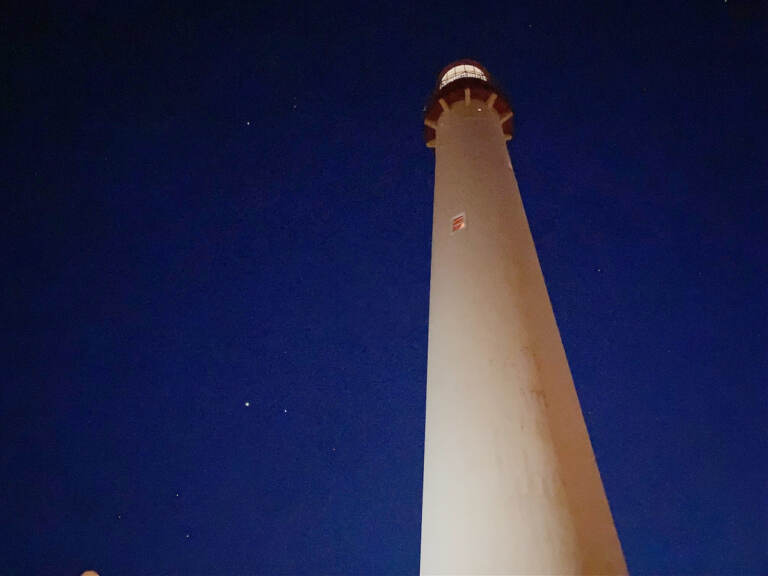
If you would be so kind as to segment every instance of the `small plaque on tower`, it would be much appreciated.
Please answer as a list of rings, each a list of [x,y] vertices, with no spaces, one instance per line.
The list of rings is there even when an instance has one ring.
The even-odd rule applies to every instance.
[[[466,227],[466,216],[464,212],[452,218],[451,235]]]

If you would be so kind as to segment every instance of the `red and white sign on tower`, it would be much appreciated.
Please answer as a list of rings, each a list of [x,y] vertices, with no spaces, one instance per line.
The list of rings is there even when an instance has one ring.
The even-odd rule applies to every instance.
[[[452,219],[451,234],[455,233],[460,230],[464,229],[466,226],[466,217],[465,213],[461,213]]]

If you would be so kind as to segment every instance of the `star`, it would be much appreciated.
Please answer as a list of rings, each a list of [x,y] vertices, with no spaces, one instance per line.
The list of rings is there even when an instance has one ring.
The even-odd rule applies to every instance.
[[[245,407],[249,407],[250,406],[250,402],[248,401],[247,400],[244,404]]]
[[[282,410],[285,411],[283,412],[287,414],[287,409]]]

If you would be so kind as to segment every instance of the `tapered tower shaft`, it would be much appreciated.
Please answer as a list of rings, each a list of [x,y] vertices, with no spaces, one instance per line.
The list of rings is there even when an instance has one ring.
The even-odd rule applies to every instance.
[[[623,573],[626,568],[532,240],[506,144],[512,133],[512,112],[506,99],[490,82],[487,71],[476,62],[462,61],[445,69],[426,114],[426,140],[436,155],[430,301],[421,562],[422,574],[532,574]]]

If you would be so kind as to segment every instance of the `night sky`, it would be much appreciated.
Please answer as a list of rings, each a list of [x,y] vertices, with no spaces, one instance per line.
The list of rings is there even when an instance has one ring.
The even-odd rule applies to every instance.
[[[434,155],[422,141],[422,111],[441,68],[458,57],[479,59],[506,90],[516,110],[516,133],[510,151],[558,323],[629,569],[635,574],[755,574],[768,572],[768,345],[768,21],[764,4],[704,0],[687,4],[651,2],[374,3],[333,7],[319,3],[240,6],[221,1],[198,11],[183,4],[78,2],[18,7],[2,17],[2,137],[2,386],[0,390],[0,574],[76,575],[93,568],[103,575],[174,574],[416,574],[419,564],[431,225]]]

